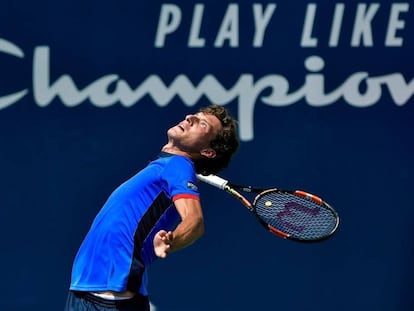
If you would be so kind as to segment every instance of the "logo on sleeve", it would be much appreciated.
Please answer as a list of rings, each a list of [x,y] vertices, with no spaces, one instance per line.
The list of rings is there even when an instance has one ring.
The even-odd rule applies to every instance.
[[[188,181],[187,184],[187,188],[197,191],[198,191],[198,187],[193,183],[190,181]]]

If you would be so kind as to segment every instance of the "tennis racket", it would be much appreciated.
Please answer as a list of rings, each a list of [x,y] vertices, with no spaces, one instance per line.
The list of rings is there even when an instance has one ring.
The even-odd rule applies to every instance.
[[[336,211],[327,203],[320,198],[312,194],[299,190],[292,191],[286,190],[280,190],[275,188],[269,189],[261,189],[248,186],[244,186],[232,184],[227,180],[215,175],[204,175],[198,174],[197,177],[200,181],[214,186],[227,192],[237,199],[254,214],[261,225],[277,236],[286,239],[302,242],[315,242],[324,240],[332,236],[339,226],[339,217]],[[257,194],[252,203],[238,191]]]

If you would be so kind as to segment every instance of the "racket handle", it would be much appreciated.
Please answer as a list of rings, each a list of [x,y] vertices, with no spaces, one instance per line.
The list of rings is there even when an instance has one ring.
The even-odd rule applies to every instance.
[[[198,180],[224,190],[224,189],[228,182],[228,180],[226,180],[218,176],[212,174],[208,175],[197,174],[197,176]]]

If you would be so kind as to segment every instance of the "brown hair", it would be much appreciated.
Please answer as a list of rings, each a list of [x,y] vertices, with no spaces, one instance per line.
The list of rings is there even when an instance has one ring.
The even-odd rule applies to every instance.
[[[239,142],[237,132],[237,121],[231,117],[226,109],[218,105],[211,105],[206,107],[201,108],[199,112],[216,116],[220,120],[222,127],[215,139],[210,142],[210,147],[214,149],[216,153],[216,157],[212,158],[204,158],[194,161],[196,172],[206,175],[211,174],[215,174],[227,167],[230,162],[232,157],[239,147]]]

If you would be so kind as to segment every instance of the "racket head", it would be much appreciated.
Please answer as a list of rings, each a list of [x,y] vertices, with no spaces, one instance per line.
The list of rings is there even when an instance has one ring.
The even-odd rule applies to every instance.
[[[274,189],[269,189],[262,192],[255,197],[252,206],[252,211],[256,216],[261,224],[271,232],[280,237],[301,242],[315,242],[325,240],[333,235],[339,226],[339,217],[336,211],[327,203],[320,198],[316,196],[300,190],[293,191]]]

